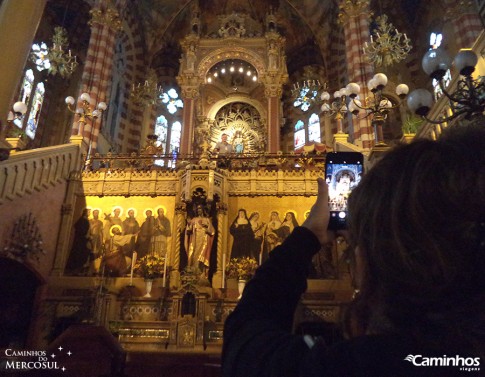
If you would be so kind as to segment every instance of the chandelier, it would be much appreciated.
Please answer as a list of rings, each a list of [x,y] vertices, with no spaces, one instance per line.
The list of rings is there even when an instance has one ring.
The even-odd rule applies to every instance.
[[[148,73],[147,79],[143,83],[133,84],[132,89],[130,96],[135,104],[148,106],[158,104],[161,102],[161,97],[163,92],[162,87],[158,85],[157,80],[157,76],[154,70],[150,69]]]
[[[318,102],[319,98],[319,93],[322,88],[319,80],[310,79],[304,80],[300,83],[298,82],[294,84],[292,90],[291,90],[294,101],[293,104],[294,107],[299,108],[304,112],[305,112],[311,107],[313,103]]]
[[[462,116],[468,120],[483,115],[485,108],[485,82],[483,76],[475,79],[471,76],[478,61],[477,55],[471,49],[462,49],[455,57],[453,63],[456,69],[461,75],[454,92],[447,91],[444,81],[447,72],[451,65],[451,59],[444,49],[439,48],[427,51],[424,56],[422,62],[423,70],[433,79],[437,80],[443,93],[448,99],[452,109],[452,115],[437,120],[433,120],[426,117],[434,102],[432,94],[428,90],[422,89],[417,89],[410,93],[407,102],[411,111],[427,120],[429,123],[438,124],[448,122]]]
[[[366,41],[363,48],[363,52],[367,59],[377,67],[382,66],[386,67],[399,62],[405,59],[412,47],[410,39],[406,35],[399,32],[392,24],[387,22],[388,16],[384,14],[376,18],[377,27],[371,35],[370,38],[370,44]]]
[[[86,120],[92,120],[94,121],[101,116],[103,112],[107,109],[107,104],[104,102],[99,102],[96,109],[93,109],[92,103],[92,99],[88,93],[82,93],[80,97],[79,96],[80,102],[78,109],[74,109],[73,106],[77,101],[71,96],[65,97],[65,102],[69,111],[79,117],[78,124],[79,122],[79,129],[78,134],[83,135],[84,131],[84,127],[86,123]]]
[[[49,48],[44,42],[37,44],[33,44],[32,48],[31,59],[36,65],[38,71],[47,70],[49,74],[54,75],[58,74],[63,78],[69,78],[78,66],[78,63],[75,56],[73,56],[70,49],[67,50],[68,42],[67,32],[65,28],[59,26],[54,28],[54,34],[52,38],[52,47]]]

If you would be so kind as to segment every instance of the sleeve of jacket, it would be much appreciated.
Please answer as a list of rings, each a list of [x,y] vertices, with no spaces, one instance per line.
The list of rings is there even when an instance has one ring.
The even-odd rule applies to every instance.
[[[307,288],[306,279],[308,275],[312,256],[321,248],[315,235],[308,229],[298,226],[287,239],[270,253],[270,257],[257,271],[253,279],[248,282],[242,298],[234,311],[226,320],[224,330],[224,341],[222,359],[223,377],[275,376],[280,377],[298,375],[301,363],[309,349],[302,337],[291,334],[294,313],[301,295]]]

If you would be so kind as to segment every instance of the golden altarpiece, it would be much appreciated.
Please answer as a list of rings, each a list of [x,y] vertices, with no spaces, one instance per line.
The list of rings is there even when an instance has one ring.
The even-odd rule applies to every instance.
[[[238,240],[228,231],[242,209],[248,217],[257,213],[262,229],[260,248],[270,247],[264,227],[276,219],[281,223],[291,213],[296,222],[301,224],[315,199],[317,177],[322,176],[325,154],[282,154],[279,149],[282,108],[281,104],[282,86],[287,79],[283,37],[275,31],[273,15],[267,16],[265,33],[249,16],[234,14],[220,17],[218,28],[211,37],[200,37],[199,20],[195,11],[192,21],[192,31],[182,42],[183,51],[178,79],[184,102],[180,155],[166,155],[151,142],[138,155],[88,155],[83,170],[70,178],[64,204],[56,255],[47,298],[43,303],[43,327],[51,329],[77,321],[85,321],[105,326],[116,335],[125,350],[139,352],[220,353],[224,320],[237,304],[238,290],[236,280],[227,279],[223,270]],[[92,226],[97,223],[105,240],[115,235],[106,229],[106,223],[123,225],[127,219],[136,224],[139,239],[149,211],[156,217],[162,208],[170,229],[164,239],[163,255],[167,263],[167,274],[153,282],[151,297],[144,297],[145,287],[143,278],[130,275],[129,269],[114,274],[95,266],[95,262],[81,270],[69,269],[70,259],[79,246],[76,234],[83,217]],[[337,323],[342,309],[352,294],[348,269],[344,254],[345,242],[335,242],[334,246],[321,251],[315,258],[308,290],[299,306],[295,326],[314,322]],[[196,273],[188,255],[187,227],[198,215],[199,207],[211,223],[213,229],[207,270],[200,274]],[[227,155],[217,154],[214,148],[225,132],[234,152]],[[137,241],[134,248],[141,247]]]

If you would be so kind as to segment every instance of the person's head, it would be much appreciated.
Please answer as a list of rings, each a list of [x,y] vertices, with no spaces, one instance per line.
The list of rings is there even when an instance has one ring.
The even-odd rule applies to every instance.
[[[337,179],[336,186],[336,190],[340,192],[349,191],[350,189],[351,183],[353,182],[353,178],[349,173],[345,172],[344,171]]]
[[[391,331],[412,334],[419,339],[433,339],[459,343],[463,338],[476,336],[477,329],[484,328],[483,310],[477,310],[474,305],[484,301],[485,283],[485,176],[485,126],[476,127],[456,127],[443,134],[438,141],[420,140],[404,146],[400,146],[389,152],[364,176],[349,198],[349,224],[352,243],[357,246],[355,258],[359,294],[351,307],[364,330],[374,332],[384,331],[379,325],[385,323]]]
[[[270,215],[270,219],[273,221],[273,220],[277,220],[279,219],[279,215],[277,211],[272,211]]]
[[[145,213],[146,217],[148,218],[152,216],[152,210],[146,210]]]
[[[245,209],[239,209],[238,214],[238,218],[242,218],[247,219],[247,214]]]
[[[223,133],[221,136],[222,143],[223,142],[227,142],[228,136],[226,133]]]
[[[134,210],[133,209],[129,209],[127,213],[129,218],[134,218],[135,214]]]
[[[119,207],[115,207],[113,210],[113,213],[115,217],[119,217],[121,213],[121,209]]]
[[[114,225],[110,228],[110,232],[112,236],[119,235],[123,234],[122,233],[122,230],[120,226],[118,225]]]
[[[157,211],[158,216],[162,218],[164,217],[165,212],[163,208],[159,208]]]
[[[204,209],[202,205],[197,205],[196,210],[197,215],[200,216],[204,216]]]
[[[82,213],[82,217],[88,218],[89,217],[91,213],[91,209],[90,208],[86,208],[84,209],[83,209]]]
[[[98,219],[99,217],[99,211],[100,210],[96,209],[92,211],[92,214],[94,219]]]
[[[260,216],[258,212],[255,212],[251,213],[251,214],[249,218],[250,221],[258,221]]]

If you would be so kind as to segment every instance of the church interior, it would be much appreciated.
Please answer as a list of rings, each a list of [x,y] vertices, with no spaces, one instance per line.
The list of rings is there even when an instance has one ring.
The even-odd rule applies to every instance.
[[[28,371],[8,370],[9,361],[22,359],[4,350],[70,350],[56,360],[68,376],[219,376],[224,322],[236,305],[246,282],[283,239],[305,220],[316,197],[318,176],[326,178],[331,189],[340,190],[333,177],[325,177],[326,159],[329,152],[357,152],[363,155],[364,174],[390,147],[419,138],[437,139],[446,127],[452,127],[484,110],[485,42],[484,29],[485,1],[444,0],[0,0],[0,79],[0,293],[0,370],[8,375],[57,375],[61,370]],[[311,263],[307,289],[295,313],[295,333],[323,334],[333,342],[343,337],[339,324],[354,293],[347,240],[338,236],[322,248]],[[340,208],[349,191],[344,190],[332,205]],[[351,188],[359,177],[352,172],[346,174]],[[468,111],[462,99],[480,104]]]

